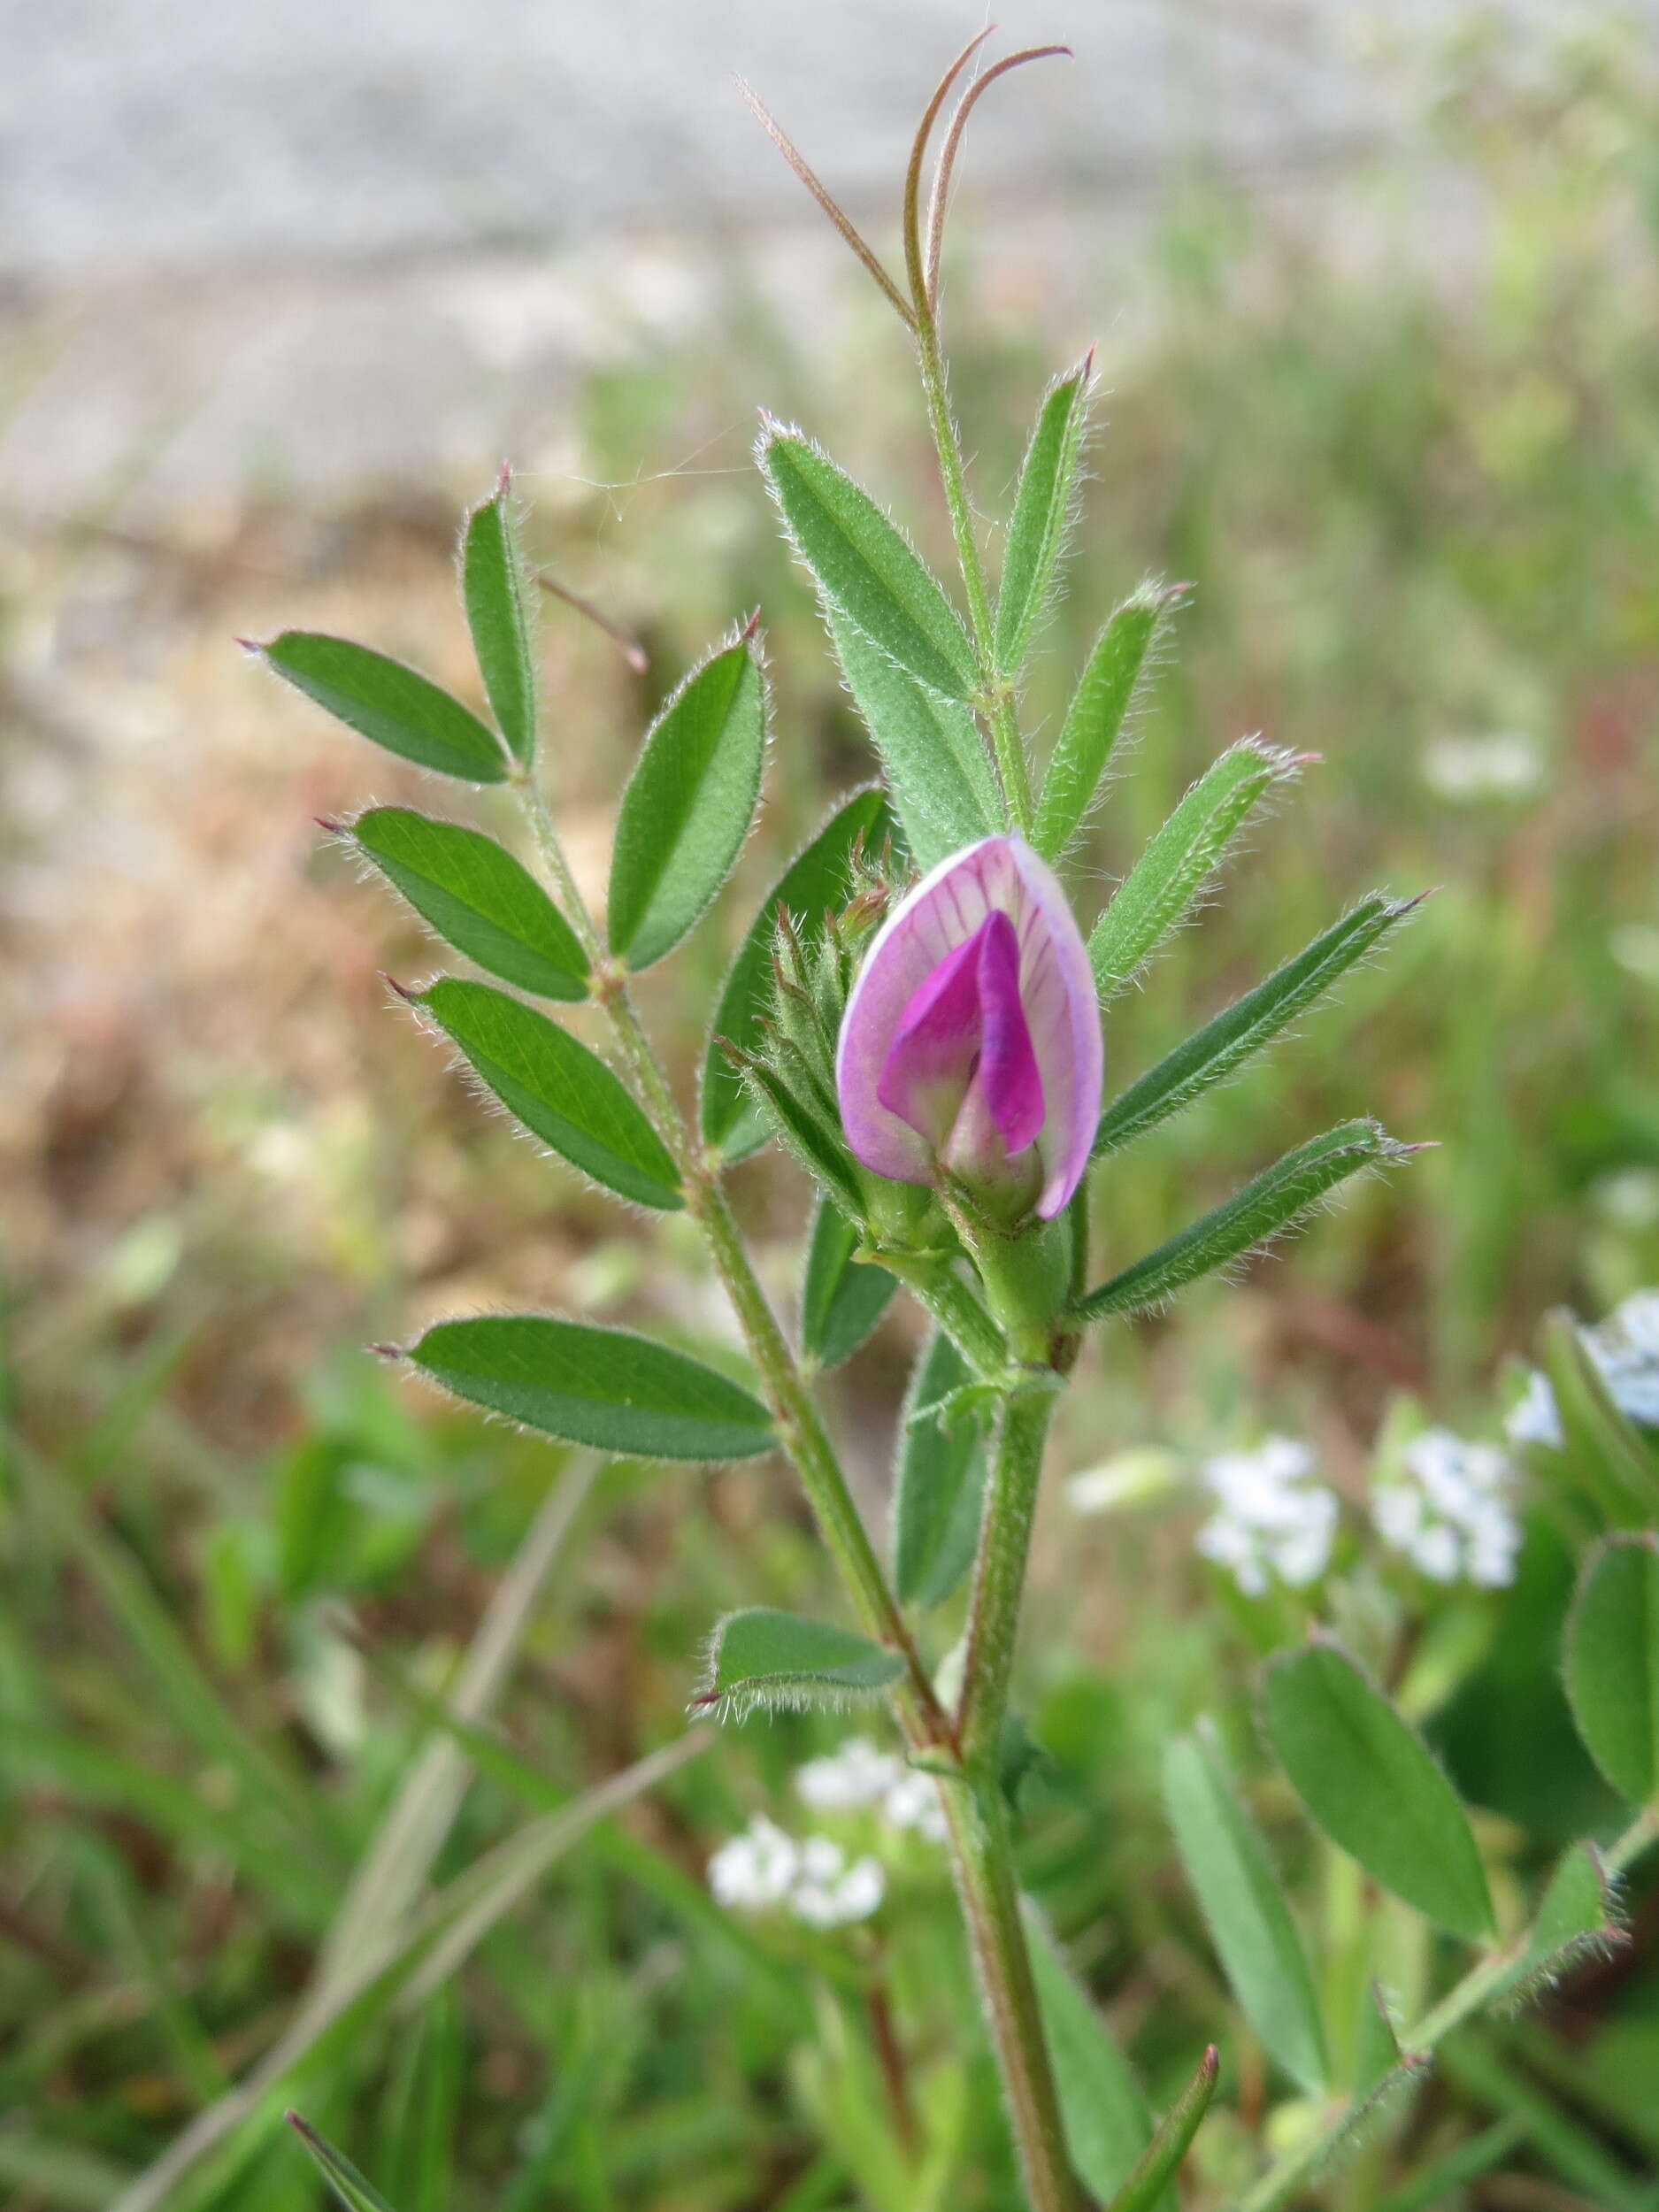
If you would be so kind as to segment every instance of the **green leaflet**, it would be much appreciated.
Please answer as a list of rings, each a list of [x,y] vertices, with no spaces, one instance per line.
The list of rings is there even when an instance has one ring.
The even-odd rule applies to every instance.
[[[995,623],[994,649],[998,672],[1010,680],[1018,675],[1051,588],[1070,521],[1087,410],[1090,363],[1086,362],[1050,388],[1041,403],[1023,463],[1008,532]]]
[[[394,2212],[394,2208],[345,2156],[321,2137],[296,2113],[290,2112],[286,2117],[322,2175],[331,2193],[347,2212]]]
[[[1093,2198],[1108,2202],[1135,2170],[1153,2135],[1150,2119],[1140,2088],[1092,2003],[1071,1976],[1036,1909],[1022,1900],[1041,2016],[1054,2074],[1067,2147],[1077,2172]]]
[[[1196,1279],[1238,1259],[1255,1247],[1281,1233],[1340,1181],[1368,1166],[1390,1164],[1408,1154],[1372,1121],[1355,1119],[1294,1149],[1216,1209],[1067,1310],[1070,1320],[1081,1323],[1154,1308]]]
[[[1164,1793],[1180,1855],[1238,2004],[1267,2052],[1294,2081],[1310,2093],[1321,2090],[1329,2079],[1329,2064],[1318,2006],[1305,1955],[1262,1839],[1237,1799],[1213,1745],[1200,1735],[1173,1740],[1164,1761]]]
[[[1050,863],[1057,863],[1085,821],[1141,685],[1154,661],[1153,647],[1179,593],[1147,581],[1115,611],[1099,634],[1071,699],[1044,778],[1032,835],[1033,848]]]
[[[1567,1625],[1563,1646],[1566,1690],[1578,1732],[1601,1770],[1621,1795],[1640,1807],[1659,1796],[1659,1536],[1649,1531],[1640,1535],[1614,1537],[1592,1553],[1586,1564]]]
[[[477,661],[497,727],[517,762],[527,767],[534,760],[536,744],[537,709],[534,650],[535,607],[511,512],[510,480],[505,470],[496,492],[470,512],[465,529],[461,557],[462,596]]]
[[[775,1440],[771,1415],[747,1390],[688,1356],[634,1333],[573,1323],[541,1315],[488,1316],[442,1322],[429,1329],[406,1356],[419,1371],[457,1397],[551,1436],[611,1452],[649,1458],[726,1460],[757,1455],[772,1449]]]
[[[1164,2118],[1121,2190],[1110,2200],[1104,2212],[1153,2212],[1175,2181],[1181,2164],[1212,2100],[1219,2073],[1219,2053],[1213,2044],[1208,2047],[1191,2082]]]
[[[893,1504],[893,1562],[896,1592],[902,1601],[929,1609],[949,1598],[972,1563],[979,1538],[987,1470],[986,1442],[974,1420],[960,1416],[948,1432],[936,1418],[916,1419],[920,1409],[935,1405],[971,1380],[971,1371],[949,1336],[936,1330],[914,1366],[901,1416]]]
[[[347,726],[390,751],[426,768],[476,783],[498,783],[505,779],[510,765],[495,734],[464,705],[417,672],[381,653],[325,634],[288,631],[256,650],[271,669]]]
[[[757,1023],[770,994],[770,964],[780,906],[788,910],[804,943],[822,936],[826,911],[841,908],[849,896],[851,853],[861,839],[867,849],[879,852],[892,826],[884,792],[866,787],[845,801],[786,870],[760,906],[727,974],[713,1016],[704,1056],[700,1107],[701,1129],[705,1141],[720,1148],[730,1162],[741,1159],[766,1141],[767,1122],[719,1046],[721,1038],[750,1051],[760,1042]]]
[[[1263,1684],[1262,1717],[1272,1749],[1314,1822],[1382,1885],[1440,1925],[1476,1944],[1490,1938],[1494,1924],[1486,1878],[1466,1815],[1450,1784],[1414,1731],[1339,1646],[1321,1636],[1271,1663]]]
[[[606,917],[611,948],[633,971],[646,968],[672,950],[700,919],[725,881],[749,829],[758,795],[765,738],[766,701],[759,662],[747,638],[715,653],[691,672],[667,703],[650,731],[622,800],[612,856]]]
[[[1374,895],[1326,931],[1300,954],[1187,1038],[1105,1109],[1095,1140],[1095,1156],[1119,1148],[1187,1106],[1278,1037],[1303,1010],[1360,960],[1391,926],[1412,910],[1418,901],[1391,903]]]
[[[757,458],[793,542],[826,602],[887,657],[935,693],[961,702],[971,699],[979,687],[972,646],[943,591],[900,532],[865,492],[805,438],[768,423],[757,448]]]
[[[636,1101],[604,1062],[549,1018],[495,987],[465,979],[443,979],[412,997],[412,1002],[460,1051],[488,1089],[534,1134],[595,1179],[639,1204],[675,1210],[684,1203],[673,1160]]]
[[[870,1336],[898,1287],[897,1279],[883,1268],[852,1258],[862,1234],[828,1200],[819,1200],[810,1242],[802,1294],[801,1330],[803,1351],[821,1367],[834,1367],[850,1357]]]
[[[902,1660],[864,1637],[833,1625],[766,1608],[750,1608],[726,1616],[718,1626],[711,1644],[708,1678],[695,1703],[699,1707],[718,1707],[722,1717],[741,1718],[757,1707],[799,1709],[840,1705],[879,1694],[901,1677]]]
[[[1502,1993],[1522,1995],[1555,1979],[1588,1954],[1608,1951],[1622,1939],[1604,1866],[1593,1844],[1584,1841],[1572,1846],[1554,1870],[1520,1951],[1502,1986]]]
[[[1190,788],[1148,847],[1095,924],[1087,947],[1098,988],[1104,999],[1132,979],[1160,940],[1183,918],[1214,872],[1248,815],[1270,787],[1294,772],[1295,762],[1248,738],[1229,748]]]
[[[580,1001],[587,996],[587,961],[575,935],[549,898],[516,857],[483,833],[395,806],[370,809],[350,824],[349,833],[359,849],[439,936],[488,972],[524,989],[559,1001]]]
[[[963,849],[1007,827],[1004,810],[978,728],[967,710],[930,693],[872,645],[847,618],[831,609],[827,618],[835,655],[882,765],[905,841],[923,873]]]

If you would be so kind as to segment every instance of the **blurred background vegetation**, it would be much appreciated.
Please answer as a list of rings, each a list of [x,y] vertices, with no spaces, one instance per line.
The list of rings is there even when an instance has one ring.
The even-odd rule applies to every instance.
[[[492,1302],[646,1316],[717,1344],[729,1333],[695,1248],[672,1219],[621,1225],[610,1207],[486,1111],[403,1018],[378,972],[421,972],[431,951],[374,886],[359,884],[311,820],[422,784],[262,684],[229,643],[293,622],[369,639],[464,687],[465,633],[453,602],[458,508],[490,480],[495,426],[472,463],[394,488],[327,490],[250,466],[239,495],[139,519],[136,449],[70,512],[9,515],[0,534],[0,718],[4,723],[4,1486],[0,1488],[0,2191],[9,2203],[102,2208],[301,2023],[271,2095],[157,2201],[290,2212],[319,2185],[277,2124],[284,2101],[346,2144],[398,2208],[1004,2206],[1010,2184],[939,1870],[907,1860],[856,1940],[757,1930],[708,1899],[708,1858],[835,1729],[789,1720],[696,1747],[626,1805],[582,1794],[680,1739],[696,1650],[731,1603],[824,1601],[825,1575],[802,1508],[772,1467],[606,1470],[443,1411],[357,1348]],[[1473,19],[1396,66],[1412,150],[1368,152],[1325,203],[1317,187],[1289,207],[1187,154],[1155,197],[1102,225],[967,193],[950,279],[956,394],[981,499],[996,511],[1048,376],[1100,339],[1106,394],[1070,595],[1051,626],[1028,703],[1049,731],[1101,616],[1148,571],[1194,584],[1091,865],[1103,890],[1199,769],[1247,730],[1323,757],[1233,872],[1220,902],[1113,1009],[1108,1063],[1125,1079],[1371,887],[1441,888],[1386,960],[1264,1066],[1128,1157],[1102,1195],[1099,1235],[1121,1264],[1307,1131],[1373,1110],[1402,1138],[1437,1141],[1240,1284],[1106,1340],[1069,1405],[1042,1529],[1028,1704],[1042,1747],[1028,1878],[1161,2103],[1223,2026],[1240,2116],[1207,2130],[1200,2182],[1222,2201],[1266,2101],[1261,2059],[1229,2014],[1171,1862],[1154,1791],[1163,1734],[1242,1695],[1252,1656],[1280,1625],[1221,1601],[1179,1493],[1158,1514],[1080,1522],[1061,1480],[1113,1455],[1156,1447],[1177,1470],[1271,1428],[1307,1438],[1340,1489],[1362,1496],[1371,1439],[1400,1392],[1471,1432],[1495,1434],[1505,1357],[1530,1349],[1540,1317],[1563,1302],[1590,1315],[1659,1278],[1659,88],[1646,31],[1588,21],[1547,36]],[[755,407],[795,418],[946,542],[900,336],[816,243],[780,288],[736,253],[697,265],[698,312],[648,323],[511,425],[533,544],[547,568],[641,640],[649,666],[556,606],[546,635],[549,757],[580,868],[601,880],[614,800],[639,733],[686,662],[758,602],[778,691],[770,803],[740,889],[647,996],[683,1083],[701,1051],[700,1018],[750,905],[827,797],[869,771],[822,635],[746,457]],[[1398,2176],[1438,2148],[1502,2125],[1473,2202],[1514,2206],[1658,2201],[1659,1950],[1651,1910],[1617,1962],[1591,1969],[1433,2094],[1333,2202],[1405,2206]],[[1549,1627],[1565,1573],[1546,1528],[1518,1582],[1469,1625],[1488,1704],[1446,1703],[1440,1741],[1486,1809],[1489,1843],[1523,1872],[1598,1803],[1557,1724]],[[422,1978],[412,1953],[348,2004],[319,2009],[354,1867],[358,1937],[431,1886],[485,1876],[483,1924],[465,1957]],[[828,1390],[868,1504],[879,1515],[887,1432],[918,1337],[900,1308]],[[790,1297],[807,1202],[775,1161],[741,1171],[737,1193],[780,1298]],[[511,1658],[458,1693],[454,1671],[515,1555],[530,1578],[498,1624]],[[544,1825],[527,1873],[485,1857],[531,1820]],[[926,2191],[894,2143],[948,2145]]]

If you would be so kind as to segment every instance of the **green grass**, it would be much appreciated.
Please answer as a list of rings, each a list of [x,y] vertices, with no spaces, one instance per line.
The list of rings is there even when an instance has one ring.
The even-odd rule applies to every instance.
[[[55,1268],[14,1273],[8,1304],[0,1557],[0,2193],[24,2212],[109,2208],[233,2084],[261,2084],[162,2201],[168,2212],[303,2212],[321,2185],[282,2120],[295,2104],[403,2212],[1009,2206],[1013,2187],[939,1870],[924,1852],[879,1928],[845,1939],[791,1936],[725,1913],[707,1896],[707,1854],[761,1806],[788,1807],[790,1766],[839,1732],[780,1718],[694,1750],[637,1801],[589,1797],[676,1743],[710,1626],[733,1604],[828,1602],[826,1572],[784,1478],[769,1465],[707,1476],[607,1468],[439,1412],[353,1348],[403,1326],[439,1266],[422,1266],[399,1221],[417,1202],[461,1248],[447,1272],[472,1287],[510,1247],[509,1279],[546,1297],[663,1315],[705,1345],[710,1290],[674,1224],[618,1231],[557,1173],[481,1118],[431,1054],[391,1016],[345,1005],[319,1017],[373,1032],[352,1064],[368,1138],[326,1145],[308,1168],[326,1234],[303,1247],[245,1223],[223,1134],[261,1111],[258,1070],[227,1068],[195,1133],[208,1194],[140,1224],[91,1286]],[[1448,62],[1435,111],[1446,160],[1486,196],[1486,222],[1465,270],[1438,272],[1419,240],[1356,273],[1338,239],[1289,243],[1238,198],[1192,188],[1162,217],[1135,271],[1151,336],[1115,363],[1071,595],[1040,642],[1028,710],[1056,728],[1069,679],[1100,619],[1149,570],[1196,585],[1140,732],[1134,766],[1099,815],[1088,879],[1125,869],[1181,789],[1233,737],[1325,757],[1256,837],[1218,906],[1111,1008],[1112,1088],[1373,888],[1443,887],[1377,968],[1193,1115],[1132,1147],[1110,1173],[1098,1211],[1102,1276],[1248,1177],[1301,1133],[1371,1111],[1404,1139],[1439,1142],[1405,1174],[1363,1192],[1236,1288],[1116,1334],[1069,1408],[1057,1457],[1076,1468],[1115,1447],[1168,1445],[1180,1456],[1277,1424],[1317,1440],[1351,1485],[1386,1401],[1409,1386],[1444,1417],[1488,1427],[1503,1356],[1563,1300],[1594,1311],[1659,1272],[1659,96],[1630,58],[1560,56],[1531,92],[1475,42]],[[1240,1764],[1252,1757],[1243,1694],[1258,1649],[1294,1634],[1202,1580],[1190,1553],[1190,1511],[1125,1517],[1081,1533],[1055,1513],[1025,1704],[1048,1759],[1027,1797],[1026,1871],[1158,2105],[1219,2026],[1229,2069],[1199,2147],[1194,2202],[1224,2205],[1254,2169],[1241,2111],[1283,2095],[1233,2016],[1171,1860],[1152,1776],[1167,1732],[1217,1707]],[[827,793],[867,771],[803,581],[788,565],[757,480],[669,478],[630,497],[620,532],[600,500],[540,526],[538,549],[578,587],[607,599],[613,570],[649,608],[653,674],[636,690],[600,640],[557,648],[578,797],[612,795],[620,780],[613,730],[639,727],[658,690],[735,611],[760,602],[780,699],[758,891]],[[1573,1983],[1559,2012],[1462,2045],[1403,2136],[1384,2130],[1329,2201],[1350,2208],[1424,2201],[1412,2176],[1475,2187],[1483,2162],[1577,2192],[1575,2201],[1650,2203],[1656,2141],[1633,2082],[1659,2071],[1659,1976],[1647,1948]],[[1548,1662],[1569,1577],[1559,1540],[1540,1522],[1520,1583],[1502,1601],[1448,1607],[1430,1637],[1439,1742],[1483,1808],[1502,1888],[1607,1806],[1564,1728]],[[860,475],[873,456],[915,489],[911,522],[936,547],[943,517],[930,498],[901,357],[874,324],[849,336],[841,375],[795,357],[777,331],[757,356],[665,358],[595,379],[585,401],[595,476],[648,477],[763,398],[817,432]],[[1356,1948],[1339,1870],[1268,1786],[1257,1793],[1302,1920],[1331,1939],[1329,1980],[1362,1964],[1408,1995],[1430,1972],[1422,1930],[1392,1907]],[[1010,484],[1035,396],[1051,368],[1044,335],[973,325],[955,393],[992,505]],[[535,1586],[505,1623],[499,1676],[463,1694],[465,1652],[553,1486],[586,1484]],[[1482,801],[1436,792],[1423,761],[1448,736],[1519,731],[1538,748],[1537,791]],[[702,1042],[690,1012],[711,993],[743,917],[730,901],[649,996],[687,1079]],[[830,1393],[838,1423],[872,1462],[902,1385],[905,1323],[895,1318]],[[764,1239],[794,1240],[804,1207],[775,1164],[742,1170],[740,1196]],[[386,903],[319,863],[319,896],[393,949],[416,942]],[[897,2120],[875,2024],[890,2011],[908,2117]],[[465,1907],[465,1954],[422,1972]],[[447,521],[408,557],[440,577]]]

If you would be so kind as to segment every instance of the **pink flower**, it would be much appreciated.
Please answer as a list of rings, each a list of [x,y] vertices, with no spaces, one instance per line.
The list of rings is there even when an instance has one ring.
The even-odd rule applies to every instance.
[[[869,1169],[896,1182],[936,1185],[945,1174],[1051,1218],[1066,1205],[1087,1164],[1101,1109],[1103,1054],[1095,988],[1085,944],[1056,879],[1020,837],[995,835],[942,862],[900,904],[875,939],[849,996],[839,1041],[836,1077],[843,1126],[852,1152]]]

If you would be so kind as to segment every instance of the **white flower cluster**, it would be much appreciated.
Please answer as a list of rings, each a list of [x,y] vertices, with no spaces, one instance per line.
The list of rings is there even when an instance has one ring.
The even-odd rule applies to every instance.
[[[721,1904],[748,1912],[781,1908],[808,1925],[825,1930],[870,1917],[886,1897],[886,1873],[878,1858],[866,1855],[850,1861],[841,1845],[822,1833],[796,1839],[764,1816],[756,1816],[746,1832],[727,1841],[710,1859],[706,1874],[710,1890]],[[852,1737],[833,1755],[807,1761],[795,1771],[795,1787],[803,1802],[821,1816],[873,1812],[887,1827],[941,1843],[948,1834],[944,1808],[936,1780],[862,1737]]]
[[[836,1754],[806,1762],[795,1773],[795,1786],[803,1801],[816,1812],[831,1815],[872,1808],[892,1828],[917,1832],[928,1840],[943,1843],[948,1833],[945,1812],[936,1781],[931,1776],[909,1767],[895,1755],[882,1752],[864,1737],[849,1738]]]
[[[1425,782],[1437,795],[1454,801],[1517,800],[1531,796],[1543,786],[1548,766],[1542,748],[1532,736],[1519,731],[1441,735],[1426,745],[1420,764]]]
[[[1644,1289],[1631,1295],[1600,1325],[1580,1329],[1579,1339],[1616,1405],[1636,1426],[1659,1429],[1659,1289]],[[1557,1403],[1550,1382],[1540,1371],[1531,1371],[1525,1394],[1508,1417],[1507,1432],[1514,1445],[1541,1444],[1560,1450],[1564,1442]]]
[[[849,1863],[842,1848],[829,1837],[815,1835],[798,1841],[764,1816],[757,1816],[744,1833],[729,1840],[711,1857],[706,1872],[710,1889],[718,1902],[736,1910],[759,1911],[780,1906],[809,1926],[826,1930],[870,1917],[883,1903],[886,1877],[879,1861],[866,1855]]]
[[[1202,1467],[1202,1479],[1216,1500],[1215,1509],[1198,1532],[1195,1544],[1202,1555],[1230,1572],[1246,1595],[1263,1596],[1275,1579],[1292,1587],[1304,1587],[1317,1579],[1328,1564],[1339,1519],[1338,1500],[1327,1487],[1313,1479],[1314,1458],[1307,1446],[1282,1437],[1271,1437],[1253,1451],[1233,1451],[1214,1455]]]
[[[1372,1487],[1371,1518],[1384,1543],[1404,1555],[1427,1578],[1445,1585],[1465,1579],[1479,1587],[1501,1587],[1513,1581],[1522,1531],[1509,1502],[1511,1471],[1504,1453],[1491,1444],[1462,1439],[1444,1428],[1431,1428],[1414,1438],[1402,1452],[1401,1472]]]

